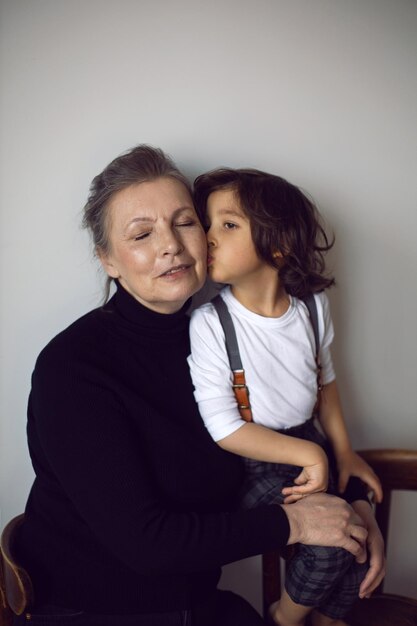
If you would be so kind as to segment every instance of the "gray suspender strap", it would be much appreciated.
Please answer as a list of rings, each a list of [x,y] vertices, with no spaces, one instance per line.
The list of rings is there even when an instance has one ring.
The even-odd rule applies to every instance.
[[[241,360],[236,334],[233,322],[226,304],[220,295],[217,295],[212,301],[217,313],[224,332],[226,349],[233,377],[233,390],[242,419],[248,422],[252,421],[252,415],[249,397],[249,390],[246,384],[245,375]]]
[[[226,349],[232,371],[243,370],[236,334],[234,325],[230,314],[226,304],[220,295],[216,295],[211,302],[215,307],[221,323],[225,336]]]
[[[319,353],[320,343],[319,339],[318,320],[318,315],[317,306],[314,294],[311,294],[303,300],[308,310],[310,318],[311,323],[313,328],[315,341],[315,356],[317,361]]]
[[[303,300],[308,310],[311,323],[313,328],[315,341],[315,358],[317,375],[317,397],[313,412],[314,417],[318,416],[320,408],[321,392],[323,387],[321,373],[322,368],[321,366],[319,353],[320,345],[318,323],[318,315],[317,306],[314,294],[311,294]]]

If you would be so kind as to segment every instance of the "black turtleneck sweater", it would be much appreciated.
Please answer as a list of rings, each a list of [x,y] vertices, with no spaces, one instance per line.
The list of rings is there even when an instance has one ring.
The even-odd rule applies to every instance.
[[[25,522],[18,537],[18,549],[34,583],[35,601],[103,613],[167,611],[186,608],[206,598],[217,585],[220,565],[287,544],[289,529],[287,518],[280,506],[266,506],[248,511],[234,511],[234,499],[242,477],[240,459],[221,450],[210,438],[198,413],[186,359],[189,351],[187,307],[172,315],[157,314],[142,306],[119,286],[116,294],[105,307],[89,312],[52,340],[40,354],[33,375],[28,414],[28,442],[36,477],[27,505]]]

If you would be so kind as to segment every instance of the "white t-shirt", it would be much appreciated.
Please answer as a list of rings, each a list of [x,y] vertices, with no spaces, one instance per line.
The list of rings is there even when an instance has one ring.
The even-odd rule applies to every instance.
[[[253,421],[273,429],[289,428],[301,424],[311,417],[317,395],[314,333],[306,305],[299,299],[291,297],[288,311],[279,318],[264,317],[248,310],[236,300],[228,286],[221,290],[221,295],[229,310],[234,324],[242,362],[249,391]],[[232,387],[232,375],[225,345],[224,333],[215,308],[210,302],[203,305],[192,313],[190,328],[191,354],[188,359],[200,413],[212,438],[217,441],[233,433],[245,423],[240,416]],[[322,367],[322,383],[327,384],[336,379],[329,349],[334,335],[327,296],[322,292],[315,295],[317,307],[320,348],[320,359]]]

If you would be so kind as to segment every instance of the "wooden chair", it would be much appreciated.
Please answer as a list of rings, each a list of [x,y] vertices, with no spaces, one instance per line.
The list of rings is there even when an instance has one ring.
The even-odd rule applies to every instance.
[[[12,624],[13,614],[20,615],[24,612],[29,610],[33,602],[33,588],[29,577],[24,568],[20,566],[16,559],[14,547],[14,539],[16,531],[24,519],[23,514],[12,519],[6,526],[1,534],[0,545],[0,626],[9,626]]]
[[[387,548],[389,520],[392,490],[408,490],[417,491],[417,450],[376,449],[374,450],[363,450],[358,452],[374,470],[380,478],[384,492],[384,498],[382,503],[375,506],[375,514],[385,542],[385,551]],[[383,582],[370,599],[359,601],[353,609],[347,621],[354,626],[417,626],[417,600],[383,592]],[[263,555],[262,559],[263,579],[263,604],[265,617],[271,603],[279,599],[281,586],[280,563],[279,552],[272,552]],[[414,537],[409,539],[414,542]]]

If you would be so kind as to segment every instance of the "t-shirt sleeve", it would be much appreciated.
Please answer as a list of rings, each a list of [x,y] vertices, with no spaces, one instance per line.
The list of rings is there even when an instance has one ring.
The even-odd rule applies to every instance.
[[[320,357],[320,362],[322,367],[321,374],[323,384],[328,384],[333,381],[336,377],[331,354],[331,347],[334,337],[334,330],[328,298],[326,292],[321,292],[315,295],[316,302],[318,311],[319,327],[320,349],[319,353]]]
[[[246,423],[240,415],[232,387],[232,374],[226,350],[224,333],[216,311],[212,305],[208,304],[194,311],[192,315],[190,327],[191,354],[188,361],[195,390],[194,394],[198,405],[200,414],[210,434],[215,441],[219,441],[234,432]]]

